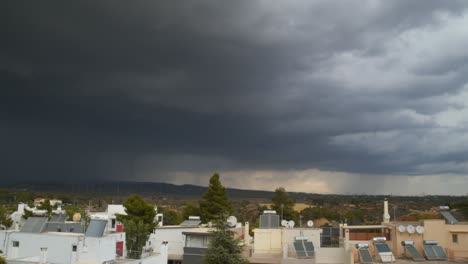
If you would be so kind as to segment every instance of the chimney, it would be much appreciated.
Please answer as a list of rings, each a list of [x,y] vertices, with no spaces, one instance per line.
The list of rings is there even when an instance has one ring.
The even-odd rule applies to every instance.
[[[383,223],[389,223],[390,221],[390,216],[388,210],[388,202],[386,198],[384,200],[384,210],[383,219]]]
[[[250,244],[249,226],[249,222],[245,222],[244,231],[244,244],[245,246],[249,246]]]
[[[168,261],[168,241],[163,241],[161,244],[160,251],[160,255],[161,263],[167,263]]]
[[[44,247],[42,248],[41,249],[40,263],[43,264],[47,263],[47,248]]]

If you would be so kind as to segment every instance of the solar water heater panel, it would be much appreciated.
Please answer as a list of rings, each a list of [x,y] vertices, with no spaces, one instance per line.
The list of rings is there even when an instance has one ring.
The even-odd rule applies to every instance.
[[[304,245],[307,256],[313,256],[314,254],[314,247],[312,242],[308,241],[303,243],[305,244]]]
[[[373,260],[371,255],[368,249],[366,248],[362,249],[359,249],[359,251],[360,259],[361,263],[365,264],[369,264],[373,263]]]
[[[303,258],[307,256],[302,241],[295,241],[293,244],[296,251],[296,254],[298,258]]]
[[[438,259],[442,260],[446,260],[447,258],[447,256],[444,250],[441,246],[437,245],[433,246],[432,247]]]
[[[379,243],[375,244],[375,246],[376,247],[378,252],[381,253],[388,252],[392,252],[389,247],[386,243]]]
[[[411,256],[414,261],[424,261],[425,259],[416,249],[414,246],[410,245],[409,246],[405,246],[405,249],[407,253]]]
[[[432,246],[433,245],[424,245],[423,248],[425,255],[428,260],[437,260],[438,258]]]

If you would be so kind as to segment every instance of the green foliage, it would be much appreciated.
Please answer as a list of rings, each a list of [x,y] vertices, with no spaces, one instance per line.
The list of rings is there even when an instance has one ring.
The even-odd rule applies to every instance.
[[[295,203],[294,199],[292,198],[286,193],[285,188],[281,187],[280,187],[275,190],[275,194],[272,198],[272,203],[271,209],[276,210],[279,215],[280,213],[280,217],[282,211],[282,219],[293,219],[297,220],[298,218],[298,213],[294,211],[294,207]]]
[[[123,204],[127,215],[118,215],[116,220],[123,222],[126,220],[131,220],[135,223],[139,223],[141,221],[146,225],[148,225],[148,232],[152,232],[155,226],[154,220],[156,213],[153,205],[146,202],[141,196],[137,195],[130,195],[127,200]]]
[[[33,212],[25,208],[24,211],[23,217],[24,219],[28,219],[30,217],[34,216]]]
[[[1,256],[0,257],[0,264],[6,264],[7,263],[5,258]]]
[[[468,217],[468,201],[461,201],[450,204],[451,209],[452,208],[457,209],[463,213],[464,215]]]
[[[53,208],[51,204],[50,205],[50,201],[51,200],[47,199],[45,201],[40,203],[40,205],[36,208],[42,210],[47,210],[49,216],[51,213]]]
[[[221,214],[215,222],[216,229],[214,230],[207,250],[204,259],[204,264],[246,264],[250,262],[242,258],[242,254],[243,248],[240,244],[240,241],[234,237],[234,232],[229,229],[225,220],[226,218],[226,214]]]
[[[13,223],[8,212],[4,207],[0,207],[0,224],[7,226],[5,227],[10,227]]]
[[[76,213],[80,213],[82,217],[85,217],[86,215],[84,208],[72,205],[68,206],[67,206],[65,210],[68,216],[68,220],[71,221],[73,220],[73,215]]]
[[[123,222],[124,224],[126,235],[126,243],[129,258],[140,258],[142,250],[150,234],[155,227],[154,219],[156,214],[153,206],[145,201],[143,198],[138,195],[132,195],[123,203],[127,215],[118,215],[116,220]]]
[[[191,203],[187,203],[189,204],[186,204],[184,210],[183,208],[182,218],[183,220],[187,220],[189,217],[190,216],[200,216],[201,214],[199,205]]]
[[[301,211],[301,216],[302,214],[305,219],[313,219],[313,220],[317,219],[322,218],[322,217],[327,219],[330,221],[334,220],[339,221],[340,217],[340,216],[335,210],[331,210],[325,207],[310,207],[312,208],[307,208]]]
[[[221,183],[219,174],[215,173],[210,179],[210,180],[207,192],[203,194],[202,199],[200,202],[200,214],[202,221],[206,222],[214,220],[220,217],[223,212],[227,212],[228,214],[232,214],[233,210],[232,205],[227,195],[226,189]]]
[[[136,223],[132,220],[125,220],[124,223],[126,235],[126,244],[127,254],[129,258],[135,259],[139,259],[141,256],[142,250],[146,243],[149,237],[150,233],[146,232],[150,226],[149,224],[145,224],[142,220]]]
[[[176,211],[168,208],[159,207],[157,211],[163,213],[163,225],[177,225],[181,223],[182,221],[181,215]]]

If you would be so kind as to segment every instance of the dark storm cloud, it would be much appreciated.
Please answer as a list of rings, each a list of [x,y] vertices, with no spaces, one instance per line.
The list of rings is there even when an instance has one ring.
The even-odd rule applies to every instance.
[[[468,21],[465,1],[364,1],[358,9],[354,1],[291,1],[285,2],[243,1],[145,2],[83,1],[71,3],[8,1],[0,10],[2,38],[0,45],[1,127],[3,174],[20,179],[36,177],[55,179],[63,177],[167,180],[172,171],[203,173],[212,171],[267,170],[317,170],[374,175],[427,175],[443,173],[466,174],[468,166],[464,165],[467,149],[460,146],[468,142],[463,115],[466,110],[467,54],[462,47],[468,43],[468,36],[462,30]]]

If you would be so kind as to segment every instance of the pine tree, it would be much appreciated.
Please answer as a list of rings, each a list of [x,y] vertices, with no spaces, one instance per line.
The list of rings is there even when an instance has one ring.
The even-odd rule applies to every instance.
[[[297,214],[294,210],[295,201],[287,194],[285,188],[281,187],[280,187],[275,190],[275,193],[272,199],[272,204],[271,209],[276,210],[278,214],[282,215],[282,219],[286,219],[289,220],[293,219],[297,220]]]
[[[200,202],[200,207],[201,219],[206,222],[218,219],[223,212],[230,214],[232,214],[232,205],[227,195],[225,187],[221,183],[219,174],[215,173],[210,179],[210,180],[207,192],[202,196],[202,200]]]
[[[148,203],[141,197],[137,195],[132,195],[123,203],[127,215],[117,215],[117,220],[124,223],[126,234],[126,246],[129,258],[140,258],[143,248],[150,234],[153,230],[155,226],[154,220],[156,213],[154,207]]]
[[[204,264],[245,264],[249,263],[247,260],[242,258],[243,245],[241,245],[239,240],[234,237],[234,232],[230,230],[226,222],[226,214],[221,214],[215,222],[215,229],[212,236],[210,241],[209,246],[205,254],[204,260]]]

